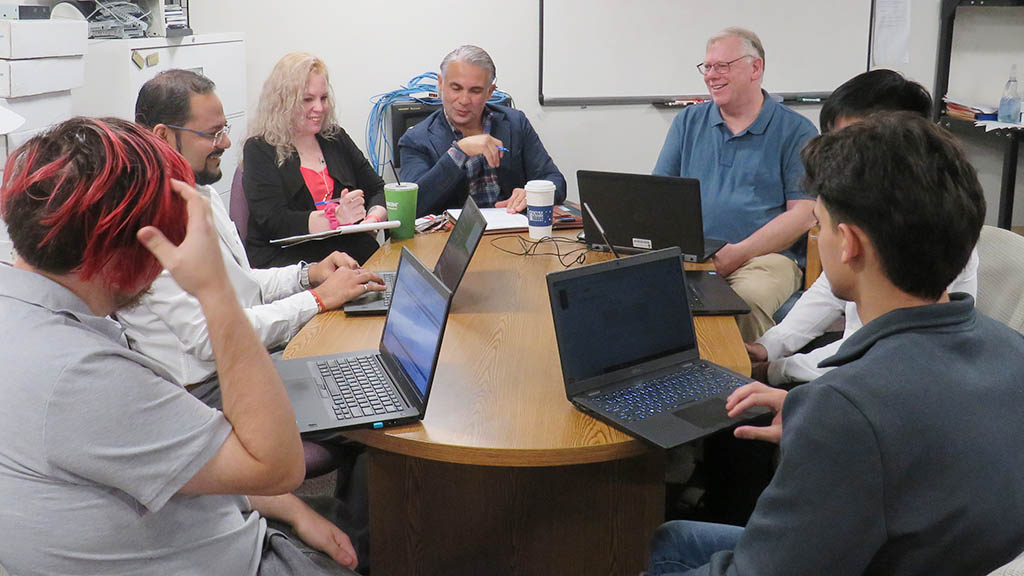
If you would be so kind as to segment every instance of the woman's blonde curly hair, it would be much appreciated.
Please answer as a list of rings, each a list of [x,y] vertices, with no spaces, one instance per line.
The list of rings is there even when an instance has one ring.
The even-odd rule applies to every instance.
[[[295,127],[302,112],[302,101],[309,78],[314,72],[322,74],[327,83],[329,108],[323,120],[320,135],[330,139],[342,131],[336,119],[334,94],[326,65],[321,59],[309,53],[295,52],[286,55],[279,60],[263,85],[249,136],[262,138],[276,149],[277,165],[281,165],[297,151],[293,143]]]

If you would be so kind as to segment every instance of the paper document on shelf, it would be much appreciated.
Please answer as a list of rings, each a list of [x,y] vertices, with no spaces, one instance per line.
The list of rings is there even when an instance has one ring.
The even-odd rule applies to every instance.
[[[954,95],[948,93],[942,98],[945,102],[969,108],[977,112],[991,114],[997,112],[998,107],[979,103],[978,102],[960,98]]]
[[[400,220],[389,220],[380,222],[363,223],[341,226],[336,229],[317,233],[306,234],[271,240],[270,243],[284,247],[287,247],[306,242],[318,240],[335,236],[360,232],[365,232],[395,228],[401,225]]]
[[[975,122],[975,126],[984,127],[986,132],[1001,129],[1024,130],[1024,125],[1020,124],[1000,122],[989,120],[984,121],[979,121]]]
[[[873,41],[871,58],[874,66],[896,66],[909,63],[910,17],[910,0],[876,0],[875,5]]]
[[[480,211],[487,222],[485,233],[517,230],[524,231],[528,229],[529,223],[527,217],[521,213],[508,213],[505,208],[482,208]],[[462,209],[450,209],[445,212],[453,219],[457,221],[461,213]]]

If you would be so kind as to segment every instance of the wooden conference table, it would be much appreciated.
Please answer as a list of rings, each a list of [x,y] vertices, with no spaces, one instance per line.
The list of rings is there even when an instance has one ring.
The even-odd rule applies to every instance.
[[[425,419],[421,423],[382,430],[356,430],[344,435],[369,447],[370,531],[374,576],[429,574],[636,574],[645,567],[650,537],[664,517],[664,453],[574,409],[565,396],[544,274],[563,268],[555,256],[521,256],[500,252],[491,242],[509,249],[519,248],[515,239],[484,236],[453,301]],[[349,318],[339,311],[318,315],[288,344],[286,358],[377,348],[385,317]],[[751,366],[732,317],[702,317],[695,322],[702,357],[749,375]],[[396,269],[403,244],[430,267],[436,260],[449,234],[435,233],[385,245],[365,264],[368,269]],[[604,260],[611,256],[588,252],[587,264]],[[553,251],[549,243],[541,251]]]

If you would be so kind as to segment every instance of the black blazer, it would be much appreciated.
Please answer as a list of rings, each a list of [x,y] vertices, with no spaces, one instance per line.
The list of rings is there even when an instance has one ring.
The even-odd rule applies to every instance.
[[[308,215],[317,209],[301,174],[299,157],[297,153],[288,158],[282,166],[276,166],[276,149],[258,136],[246,141],[243,152],[243,186],[249,210],[248,231],[246,242],[246,251],[252,267],[262,267],[281,254],[282,248],[268,243],[272,239],[308,233]],[[374,206],[384,206],[383,181],[344,130],[330,140],[317,135],[330,176],[335,181],[334,198],[338,197],[343,189],[363,189],[368,210]]]

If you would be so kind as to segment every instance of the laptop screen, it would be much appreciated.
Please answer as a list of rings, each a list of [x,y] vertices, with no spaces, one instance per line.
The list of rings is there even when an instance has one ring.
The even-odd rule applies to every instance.
[[[452,292],[456,290],[466,270],[486,227],[486,220],[470,196],[469,197],[434,268],[434,273]]]
[[[695,348],[696,340],[684,285],[682,268],[677,249],[665,253],[636,256],[576,270],[550,282],[550,295],[564,376],[567,384],[601,375]]]
[[[407,250],[403,249],[399,271],[394,286],[392,301],[384,327],[381,344],[382,353],[389,355],[398,363],[417,389],[421,398],[425,397],[431,379],[444,330],[451,293],[435,279]]]

